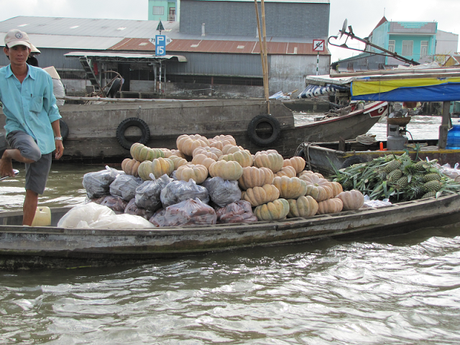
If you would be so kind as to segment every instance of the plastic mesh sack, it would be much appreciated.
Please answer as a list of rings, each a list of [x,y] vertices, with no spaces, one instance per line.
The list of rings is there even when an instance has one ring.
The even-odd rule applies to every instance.
[[[82,183],[87,193],[88,198],[91,199],[102,197],[110,194],[110,185],[116,178],[120,174],[124,173],[115,169],[106,166],[105,169],[97,172],[92,172],[84,174]]]
[[[204,186],[198,185],[196,183],[192,178],[188,182],[179,180],[173,181],[166,185],[162,190],[160,195],[160,199],[162,203],[165,208],[171,205],[179,203],[185,200],[198,198],[199,199],[206,204],[209,203],[209,195],[208,191]]]
[[[169,176],[165,174],[157,179],[146,181],[136,188],[135,195],[135,202],[138,207],[153,211],[158,210],[162,206],[160,197],[161,191],[168,184],[173,181]]]
[[[216,224],[217,218],[215,211],[212,207],[204,203],[199,198],[185,200],[163,209],[155,214],[149,221],[154,225],[158,227],[171,226],[201,225],[211,225]]]
[[[142,184],[143,180],[141,178],[131,175],[121,174],[116,177],[114,181],[110,185],[110,194],[114,196],[121,196],[124,200],[128,201],[135,197],[136,192],[136,188]]]
[[[225,180],[220,177],[212,177],[214,178],[209,178],[202,184],[208,191],[211,200],[219,207],[223,207],[229,204],[237,201],[241,199],[242,194],[240,189],[238,185],[238,181]]]

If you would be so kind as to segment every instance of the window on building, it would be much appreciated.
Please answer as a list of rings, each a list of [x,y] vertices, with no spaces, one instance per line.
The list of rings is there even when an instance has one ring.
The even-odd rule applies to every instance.
[[[395,51],[395,40],[389,40],[388,49],[390,51],[394,53]]]
[[[168,21],[175,21],[175,9],[176,8],[173,7],[169,8]]]
[[[402,55],[405,56],[412,56],[413,54],[413,41],[411,40],[403,40],[402,45]]]
[[[164,13],[164,7],[160,6],[153,6],[152,9],[152,14],[155,15],[163,15]]]
[[[421,41],[421,45],[420,54],[421,57],[424,57],[428,55],[428,41]]]

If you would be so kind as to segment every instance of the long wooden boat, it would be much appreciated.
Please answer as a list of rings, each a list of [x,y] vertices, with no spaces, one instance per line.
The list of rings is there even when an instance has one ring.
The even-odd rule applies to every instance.
[[[384,155],[400,155],[406,152],[410,155],[413,160],[418,159],[427,159],[432,160],[436,159],[440,165],[448,164],[453,168],[455,164],[460,162],[460,150],[450,149],[443,149],[438,146],[438,140],[432,139],[428,140],[410,141],[404,150],[386,150],[386,141],[381,141],[368,144],[364,144],[355,140],[305,143],[299,145],[295,154],[302,157],[306,160],[308,169],[314,170],[328,176],[334,173],[336,169],[344,168],[357,163],[367,162]],[[382,146],[383,150],[379,147]]]
[[[128,229],[120,230],[98,229],[69,229],[55,227],[59,220],[70,208],[57,208],[52,211],[52,226],[40,227],[21,227],[22,216],[20,212],[0,212],[0,269],[7,270],[38,268],[60,268],[115,265],[147,262],[161,258],[172,258],[201,253],[226,251],[237,249],[249,249],[255,246],[285,245],[299,242],[316,240],[328,237],[359,236],[383,236],[423,228],[460,223],[460,194],[451,194],[437,198],[429,198],[389,205],[376,208],[366,208],[355,211],[345,211],[334,214],[317,215],[309,218],[292,218],[280,221],[247,223],[192,227],[168,227],[138,230]]]
[[[129,156],[129,148],[133,142],[140,142],[151,147],[176,148],[176,138],[182,134],[200,134],[209,138],[223,134],[232,135],[238,144],[253,152],[269,148],[278,150],[285,157],[291,157],[298,145],[305,141],[323,141],[337,138],[350,139],[367,132],[381,117],[386,115],[388,106],[387,102],[371,102],[363,109],[358,109],[349,113],[302,126],[296,126],[293,112],[280,101],[270,101],[271,115],[267,115],[267,104],[261,99],[199,100],[125,100],[117,103],[104,101],[100,104],[91,104],[79,105],[65,104],[59,108],[64,121],[61,125],[65,131],[65,144],[64,161],[119,161]],[[4,116],[0,116],[0,129],[4,124]]]

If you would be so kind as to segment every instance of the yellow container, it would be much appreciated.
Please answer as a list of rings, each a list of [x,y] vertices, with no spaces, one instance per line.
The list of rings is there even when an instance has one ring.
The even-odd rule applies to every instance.
[[[49,207],[43,206],[38,206],[32,223],[31,226],[47,226],[51,225],[51,212]]]

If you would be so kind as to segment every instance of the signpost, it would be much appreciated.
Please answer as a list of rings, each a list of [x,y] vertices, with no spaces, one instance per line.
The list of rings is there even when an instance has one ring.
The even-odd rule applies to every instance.
[[[313,42],[313,51],[316,51],[317,53],[317,60],[316,71],[316,75],[320,74],[319,73],[319,53],[324,51],[325,49],[325,40],[321,39],[314,39]]]

